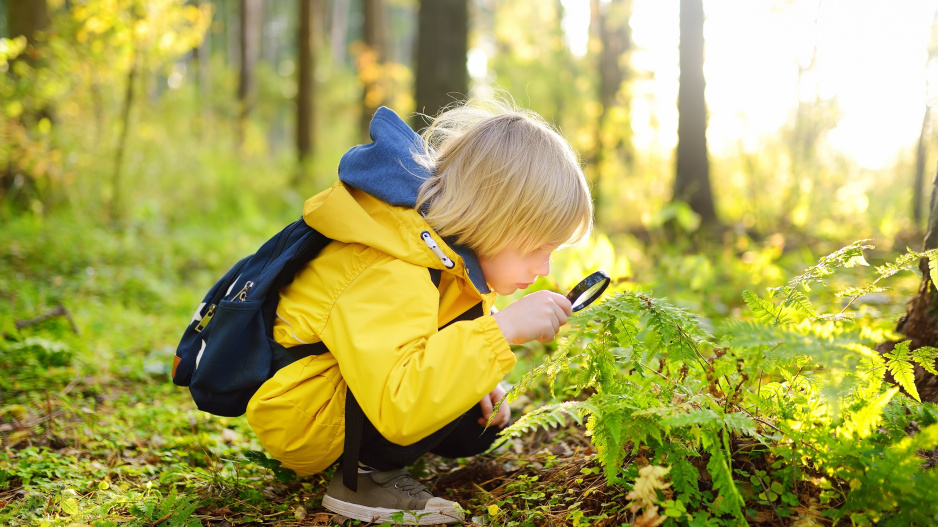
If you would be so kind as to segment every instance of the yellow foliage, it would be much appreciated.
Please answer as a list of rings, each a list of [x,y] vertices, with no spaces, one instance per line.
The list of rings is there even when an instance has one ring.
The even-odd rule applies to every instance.
[[[670,488],[670,483],[665,482],[662,478],[668,474],[670,467],[664,467],[653,465],[649,465],[639,469],[639,476],[636,480],[632,491],[627,494],[626,498],[638,503],[632,503],[633,511],[641,507],[652,507],[657,501],[657,490],[664,490]]]

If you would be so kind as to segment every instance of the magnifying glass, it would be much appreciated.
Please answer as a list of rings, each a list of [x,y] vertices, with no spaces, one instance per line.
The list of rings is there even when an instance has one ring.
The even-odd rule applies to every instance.
[[[568,293],[566,297],[572,304],[572,311],[577,312],[585,308],[598,299],[609,285],[611,281],[610,277],[603,271],[596,271],[585,278]]]

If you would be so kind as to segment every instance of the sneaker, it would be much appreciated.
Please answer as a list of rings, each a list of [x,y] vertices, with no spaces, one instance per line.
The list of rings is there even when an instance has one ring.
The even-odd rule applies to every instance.
[[[358,492],[353,492],[343,485],[342,470],[340,466],[331,481],[322,502],[324,508],[345,517],[378,524],[385,522],[420,525],[447,524],[464,520],[463,509],[455,502],[435,497],[405,469],[384,472],[376,471],[358,474]],[[403,512],[403,518],[397,517],[397,513]]]

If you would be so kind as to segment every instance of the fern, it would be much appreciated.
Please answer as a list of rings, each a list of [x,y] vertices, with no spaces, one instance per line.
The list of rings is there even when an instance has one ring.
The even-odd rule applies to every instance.
[[[831,507],[852,508],[851,496],[871,498],[867,488],[848,490],[853,479],[865,486],[891,487],[881,455],[904,436],[904,428],[915,416],[922,425],[938,422],[938,411],[928,414],[911,399],[882,388],[887,370],[914,397],[913,364],[937,371],[938,347],[911,351],[906,341],[884,357],[871,348],[883,337],[868,328],[859,327],[847,309],[858,296],[886,290],[878,282],[902,270],[915,270],[922,256],[938,261],[938,250],[919,254],[913,251],[875,269],[878,276],[871,284],[845,288],[838,294],[852,299],[839,312],[825,313],[805,294],[840,269],[867,264],[862,252],[870,246],[860,241],[824,257],[783,286],[768,289],[767,297],[746,290],[741,295],[752,313],[747,320],[730,320],[720,325],[718,339],[702,328],[698,317],[648,293],[622,291],[608,296],[604,302],[571,318],[571,328],[557,350],[513,386],[508,400],[546,379],[552,394],[590,394],[586,401],[553,402],[527,415],[502,432],[508,438],[539,428],[584,422],[609,485],[631,481],[622,475],[632,456],[641,456],[655,464],[671,464],[674,499],[706,509],[705,514],[726,522],[744,523],[746,502],[734,478],[741,438],[753,438],[765,447],[744,455],[767,456],[757,462],[771,468],[771,459],[790,464],[774,481],[803,481],[800,465],[835,481],[843,493]],[[890,502],[914,503],[892,496],[877,505],[885,518],[902,516]],[[705,454],[708,486],[698,467],[686,460]],[[883,433],[886,414],[892,415],[887,425],[899,431],[893,438]],[[908,412],[893,409],[897,404],[905,404]]]
[[[860,297],[872,293],[877,293],[886,291],[888,289],[877,286],[875,283],[863,288],[849,287],[835,293],[835,297]]]
[[[725,431],[709,437],[707,451],[711,455],[706,467],[711,477],[714,490],[720,493],[714,504],[719,513],[731,514],[742,520],[741,510],[744,505],[744,501],[734,480],[728,457],[725,453],[730,451],[727,435]]]
[[[777,307],[772,303],[759,297],[759,296],[748,290],[744,290],[742,294],[743,299],[752,312],[755,319],[759,324],[778,325],[786,325],[792,322],[792,319],[783,307]]]
[[[787,292],[787,298],[783,303],[783,307],[790,307],[796,312],[807,317],[816,318],[818,314],[812,303],[805,294],[795,289],[792,289]]]
[[[592,410],[589,401],[567,401],[558,403],[544,405],[526,414],[499,433],[502,438],[515,438],[540,428],[561,427],[565,425],[567,416],[579,424],[582,424],[586,415]]]
[[[911,352],[913,360],[924,368],[928,372],[934,375],[938,375],[938,371],[935,367],[935,362],[938,357],[938,348],[926,346],[917,348]]]
[[[868,240],[859,240],[828,255],[821,258],[817,264],[808,268],[801,274],[792,279],[788,283],[788,288],[796,289],[800,286],[807,291],[811,290],[810,285],[815,283],[825,285],[824,277],[834,274],[836,268],[841,267],[850,268],[856,265],[868,265],[863,256],[863,250],[874,247],[870,245],[864,245]],[[785,288],[779,287],[771,290],[782,292]]]
[[[910,342],[906,340],[896,344],[892,352],[883,354],[887,358],[886,367],[902,388],[918,401],[921,401],[915,385],[914,370],[911,360],[909,349]]]
[[[169,495],[157,501],[148,499],[133,505],[129,511],[140,521],[134,521],[132,525],[154,525],[158,524],[185,527],[198,527],[202,524],[198,518],[193,517],[194,510],[199,507],[199,502],[188,496],[179,496],[174,486]]]

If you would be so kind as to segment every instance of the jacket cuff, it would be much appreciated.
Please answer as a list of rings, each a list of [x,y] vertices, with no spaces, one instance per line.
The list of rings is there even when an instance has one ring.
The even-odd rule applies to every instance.
[[[493,316],[489,315],[477,319],[480,325],[480,328],[485,339],[494,356],[493,358],[497,365],[498,369],[502,370],[504,374],[511,370],[518,361],[512,351],[508,342]]]

